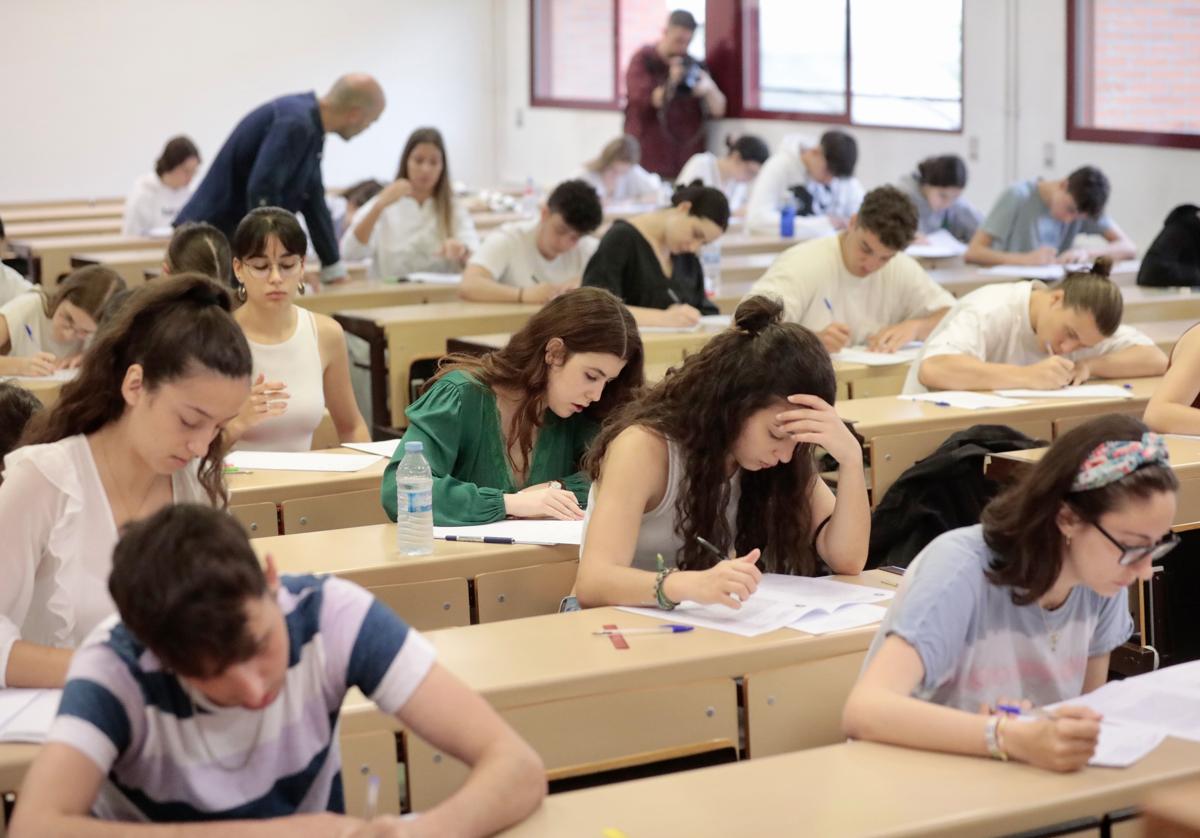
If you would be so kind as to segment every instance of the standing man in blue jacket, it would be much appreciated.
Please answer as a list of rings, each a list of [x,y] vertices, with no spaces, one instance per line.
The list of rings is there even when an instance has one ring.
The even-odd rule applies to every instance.
[[[349,141],[377,120],[385,107],[385,97],[378,82],[367,74],[348,74],[338,79],[328,93],[319,98],[312,92],[283,96],[259,106],[240,121],[218,153],[204,179],[174,221],[175,226],[190,221],[208,221],[230,237],[247,211],[262,206],[276,206],[303,214],[315,250],[321,262],[321,282],[331,282],[346,278],[346,271],[340,259],[338,241],[324,194],[321,165],[325,133],[333,133]]]

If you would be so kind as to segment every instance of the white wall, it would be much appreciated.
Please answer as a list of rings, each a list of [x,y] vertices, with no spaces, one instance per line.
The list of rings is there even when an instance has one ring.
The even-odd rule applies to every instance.
[[[1200,152],[1129,145],[1065,142],[1065,4],[1041,0],[972,1],[965,3],[964,129],[961,134],[857,127],[849,128],[859,141],[859,176],[868,187],[895,179],[928,154],[955,152],[967,159],[970,175],[966,196],[985,213],[1002,187],[1019,178],[1064,176],[1077,166],[1092,163],[1104,169],[1114,184],[1110,212],[1143,249],[1157,232],[1171,206],[1196,199],[1200,181]],[[529,107],[529,0],[497,0],[503,11],[498,13],[497,72],[504,74],[504,92],[498,105],[498,174],[504,180],[519,182],[530,173],[546,184],[572,174],[609,139],[621,131],[622,116],[612,112]],[[755,132],[774,146],[784,134],[801,131],[818,135],[830,125],[789,120],[730,120],[711,124],[708,147],[716,150],[728,133]],[[1046,142],[1053,145],[1053,164],[1047,167],[1043,161]]]
[[[4,78],[6,124],[0,130],[0,200],[124,195],[136,176],[151,169],[165,139],[179,132],[192,136],[207,161],[214,156],[233,125],[254,106],[284,93],[326,89],[343,72],[359,70],[375,74],[387,92],[388,106],[380,121],[349,144],[332,134],[325,139],[325,184],[342,185],[367,176],[392,177],[407,133],[418,125],[433,124],[444,131],[454,178],[484,184],[495,180],[494,132],[496,92],[493,88],[494,40],[493,0],[248,0],[102,0],[7,0],[0,15],[0,77]]]

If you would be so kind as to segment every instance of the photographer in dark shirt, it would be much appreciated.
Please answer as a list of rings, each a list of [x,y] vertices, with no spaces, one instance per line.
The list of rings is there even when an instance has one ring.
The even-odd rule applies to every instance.
[[[725,113],[726,99],[702,64],[688,54],[687,49],[697,27],[696,19],[688,11],[672,11],[659,43],[645,46],[634,53],[626,72],[627,97],[625,131],[638,139],[642,148],[641,165],[668,180],[673,180],[690,157],[705,149],[704,122],[706,118],[721,118]]]

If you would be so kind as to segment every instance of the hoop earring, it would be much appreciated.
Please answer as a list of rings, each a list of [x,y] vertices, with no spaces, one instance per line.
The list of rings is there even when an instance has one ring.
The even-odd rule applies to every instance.
[[[236,290],[236,295],[239,301],[244,303],[247,298],[247,294],[246,287],[243,283],[239,283]]]
[[[306,294],[306,284],[303,279],[298,282],[298,294],[302,296]]]

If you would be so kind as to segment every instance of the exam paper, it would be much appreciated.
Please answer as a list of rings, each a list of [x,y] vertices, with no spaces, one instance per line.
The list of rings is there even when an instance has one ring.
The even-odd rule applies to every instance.
[[[732,315],[726,314],[717,314],[713,315],[705,315],[700,318],[700,325],[707,330],[720,329],[729,328],[732,324]]]
[[[998,265],[980,270],[981,274],[991,276],[1010,277],[1028,279],[1037,279],[1053,281],[1062,279],[1065,275],[1064,265],[1056,264],[1046,265]]]
[[[412,272],[407,275],[406,279],[411,282],[421,282],[429,284],[448,285],[456,285],[461,284],[462,278],[462,273],[424,272]]]
[[[909,344],[891,353],[871,351],[864,346],[848,347],[831,355],[832,360],[841,362],[861,364],[869,366],[888,366],[914,362],[920,353],[921,343]]]
[[[927,393],[898,395],[898,399],[904,400],[925,402],[944,406],[975,410],[980,409],[1013,407],[1027,404],[1026,401],[992,394],[969,391],[937,391]]]
[[[25,376],[21,375],[9,376],[4,376],[3,379],[14,379],[20,381],[29,381],[33,382],[42,381],[61,382],[65,383],[73,380],[79,375],[79,368],[71,368],[69,369],[59,369],[52,373],[47,375]]]
[[[945,230],[938,230],[926,235],[927,241],[913,244],[906,248],[905,253],[914,258],[949,258],[965,253],[967,245],[957,239],[949,232]]]
[[[620,606],[620,610],[674,622],[731,633],[745,637],[753,637],[786,627],[803,614],[798,607],[786,601],[776,600],[759,592],[751,596],[738,610],[721,604],[702,605],[687,600],[670,612],[656,608]]]
[[[477,537],[488,537],[511,538],[520,543],[581,545],[582,541],[583,521],[535,520],[512,519],[484,525],[453,527],[433,527],[434,537],[442,539],[449,535]]]
[[[1132,391],[1121,386],[1109,384],[1086,384],[1066,387],[1054,390],[1020,389],[1004,389],[994,391],[997,395],[1014,398],[1109,398],[1130,399],[1134,397]]]
[[[842,606],[831,613],[820,611],[813,611],[791,624],[789,628],[815,635],[820,635],[879,623],[886,614],[887,608],[877,605],[857,603]]]
[[[62,694],[61,690],[19,689],[0,689],[0,742],[26,742],[37,743],[44,742],[55,717]]]
[[[232,451],[225,456],[225,465],[249,471],[282,470],[324,472],[355,472],[379,462],[380,457],[366,454],[333,454],[302,452]]]
[[[359,451],[368,454],[391,458],[402,441],[401,439],[393,439],[381,441],[361,443],[343,443],[342,447]]]

